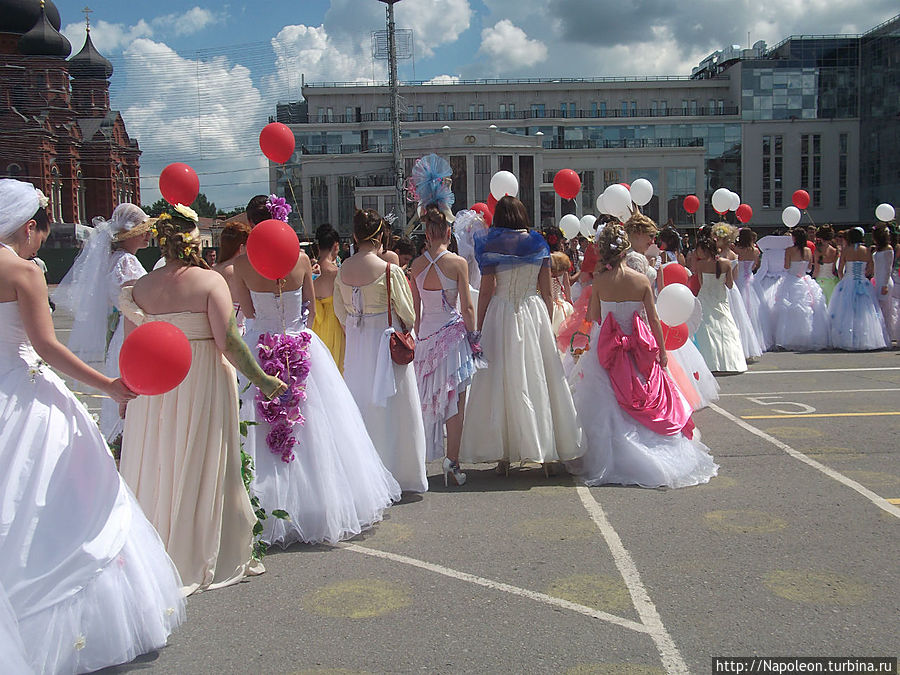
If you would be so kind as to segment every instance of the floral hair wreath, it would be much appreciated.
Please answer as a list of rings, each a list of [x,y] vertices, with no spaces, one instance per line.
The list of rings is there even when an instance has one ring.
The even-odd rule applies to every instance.
[[[718,223],[713,227],[712,234],[715,239],[724,239],[730,242],[736,240],[738,232],[734,226],[726,223]]]
[[[287,200],[272,193],[267,199],[265,205],[271,217],[276,220],[286,222],[289,215],[292,211],[291,205],[287,203]]]
[[[195,227],[193,231],[182,234],[182,239],[185,245],[183,249],[178,252],[178,257],[184,259],[189,258],[191,252],[192,246],[200,241],[198,234],[195,234],[199,220],[198,214],[191,208],[182,204],[178,203],[169,210],[164,211],[157,220],[157,223],[169,221],[178,218],[194,223]],[[159,236],[158,241],[160,246],[165,245],[167,240],[166,236]],[[151,234],[156,237],[158,234],[158,230],[155,224],[150,229]]]

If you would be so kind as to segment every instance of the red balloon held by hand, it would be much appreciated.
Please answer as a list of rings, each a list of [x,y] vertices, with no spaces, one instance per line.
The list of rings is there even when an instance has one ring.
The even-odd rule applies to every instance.
[[[475,211],[481,215],[484,220],[485,224],[490,227],[492,222],[493,215],[487,204],[479,202],[472,205],[471,210]]]
[[[253,227],[246,244],[247,256],[252,266],[259,274],[268,279],[273,280],[285,278],[294,267],[299,259],[300,247],[298,237],[292,228],[284,222],[270,219],[262,222]]]
[[[751,207],[747,204],[741,204],[736,210],[736,216],[738,220],[742,223],[746,223],[750,221],[753,215],[753,211]]]
[[[174,163],[165,167],[159,176],[159,189],[164,199],[171,205],[181,204],[189,207],[199,195],[199,179],[195,171],[185,163]]]
[[[153,321],[138,326],[124,339],[119,356],[119,365],[122,379],[129,389],[141,395],[159,395],[172,390],[182,382],[190,370],[192,355],[190,343],[184,333],[173,324],[161,321]]]
[[[287,162],[293,154],[295,147],[295,136],[287,125],[277,122],[271,122],[264,127],[260,133],[259,140],[260,147],[264,155],[273,162],[280,164]]]
[[[810,196],[807,191],[800,189],[794,192],[792,198],[792,202],[794,206],[802,211],[808,207],[811,201]]]
[[[553,182],[554,188],[557,194],[563,199],[574,199],[580,190],[582,185],[581,180],[577,173],[571,169],[562,169],[556,173]]]
[[[486,204],[489,211],[493,214],[493,213],[498,201],[493,195],[494,194],[489,194]]]
[[[683,207],[686,212],[690,214],[696,213],[699,208],[700,204],[699,198],[694,195],[689,195],[684,198],[683,203]]]
[[[686,322],[677,326],[671,327],[664,323],[661,323],[665,346],[666,350],[676,350],[683,346],[687,341],[689,337],[689,330]]]
[[[664,287],[670,284],[677,283],[688,285],[689,274],[686,268],[680,264],[675,262],[664,265],[660,270],[660,274],[662,274],[663,282],[662,286]]]

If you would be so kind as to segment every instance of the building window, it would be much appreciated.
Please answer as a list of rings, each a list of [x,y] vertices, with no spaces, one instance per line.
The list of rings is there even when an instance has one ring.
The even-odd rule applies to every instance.
[[[660,103],[659,108],[659,112],[661,116],[666,116],[667,114],[667,101],[665,100],[661,100]]]
[[[555,192],[551,190],[549,191],[542,190],[540,193],[540,217],[541,227],[555,225]]]
[[[474,198],[478,200],[486,200],[490,192],[489,186],[491,175],[490,155],[474,155],[473,160],[474,179],[473,186],[475,191]]]
[[[416,119],[419,121],[424,120],[424,106],[420,105],[416,105]]]
[[[545,104],[531,104],[530,108],[531,110],[531,118],[545,118]]]
[[[531,221],[534,222],[534,158],[530,155],[520,155],[518,175],[519,181],[519,198],[522,202]]]
[[[345,109],[344,122],[350,122],[354,120],[353,108],[348,105]]]
[[[607,105],[606,101],[601,101],[600,104],[600,116],[602,117],[606,117],[607,115]]]
[[[329,221],[328,204],[328,187],[325,176],[312,176],[310,180],[311,211],[312,225],[316,227],[321,224]]]
[[[631,116],[636,118],[637,114],[637,102],[635,101],[631,101]]]
[[[689,112],[689,102],[687,99],[683,99],[682,102],[682,115],[688,116]]]
[[[767,135],[763,137],[762,150],[762,207],[767,208],[776,208],[780,207],[782,199],[783,144],[783,139],[781,135],[771,136]]]
[[[839,136],[839,178],[838,207],[847,207],[848,181],[848,133],[841,133]]]
[[[484,104],[479,104],[477,109],[478,117],[479,120],[484,120],[485,118],[485,108]]]
[[[596,210],[595,199],[594,178],[595,174],[593,170],[586,170],[581,172],[582,187],[581,191],[582,201],[582,211],[586,214],[592,213]]]
[[[377,121],[390,121],[391,117],[391,111],[390,107],[377,107]]]
[[[800,185],[809,192],[811,199],[811,207],[819,207],[821,199],[821,134],[801,134]]]
[[[689,111],[690,115],[697,115],[698,113],[698,102],[695,98],[689,101],[690,105]]]
[[[438,106],[438,119],[441,120],[445,120],[447,119],[446,114],[446,107],[443,103]]]
[[[658,112],[658,100],[652,100],[651,103],[650,110],[651,116],[657,116]]]
[[[455,116],[454,105],[447,105],[447,119],[451,120],[455,120]]]
[[[326,111],[326,121],[331,122],[335,121],[334,120],[334,111],[332,107],[328,107]]]
[[[469,201],[467,191],[467,157],[464,155],[451,155],[449,161],[452,172],[452,187],[455,197],[455,204],[456,210],[463,208],[468,208]]]
[[[597,102],[591,102],[590,112],[591,116],[595,118],[598,117],[598,106]]]
[[[317,121],[321,123],[322,122],[324,122],[325,116],[325,111],[324,107],[318,107],[317,112]]]
[[[515,118],[516,107],[515,104],[511,103],[508,105],[509,113],[510,118]]]
[[[567,102],[561,102],[560,105],[560,117],[565,118],[568,116],[567,111]]]
[[[355,198],[356,176],[338,176],[338,225],[335,229],[341,232],[348,232],[352,227],[352,221],[355,210]]]
[[[499,117],[502,119],[507,119],[507,108],[506,104],[502,103],[500,104],[499,105]]]
[[[716,107],[717,103],[715,99],[711,99],[709,100],[708,109],[708,114],[711,115],[715,115],[716,113]]]
[[[628,115],[628,102],[626,101],[622,101],[621,104],[621,116],[623,117],[627,117]]]
[[[717,111],[719,115],[724,115],[725,113],[725,100],[720,98],[717,102]]]
[[[361,206],[362,210],[378,210],[378,197],[370,195],[368,196],[363,196],[361,199]]]

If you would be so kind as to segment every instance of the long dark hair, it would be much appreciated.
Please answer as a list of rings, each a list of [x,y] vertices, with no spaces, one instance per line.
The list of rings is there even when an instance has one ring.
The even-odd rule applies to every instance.
[[[802,227],[796,227],[791,230],[791,234],[793,238],[794,243],[793,245],[802,253],[806,247],[808,239],[806,229]]]
[[[515,197],[507,195],[500,199],[495,207],[492,226],[510,229],[530,229],[531,226],[528,217],[527,211],[523,203]]]
[[[873,230],[873,242],[877,251],[889,249],[891,244],[889,231],[887,227],[888,226],[880,225]]]
[[[315,239],[315,249],[316,257],[319,258],[322,252],[329,252],[336,243],[340,243],[340,239],[339,235],[329,223],[325,223],[316,228]]]
[[[716,278],[719,278],[721,274],[721,269],[718,258],[718,248],[714,239],[709,236],[700,236],[697,241],[696,249],[705,253],[709,258],[715,262],[715,268]]]

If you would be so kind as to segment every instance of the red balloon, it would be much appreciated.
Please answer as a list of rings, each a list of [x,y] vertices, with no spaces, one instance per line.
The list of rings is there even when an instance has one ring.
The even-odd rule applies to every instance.
[[[752,207],[747,204],[741,204],[736,210],[736,216],[738,220],[742,223],[746,223],[750,221],[753,215]]]
[[[482,215],[486,225],[490,226],[492,222],[493,213],[484,202],[479,202],[472,205],[471,210],[475,211]]]
[[[199,179],[195,171],[185,163],[174,163],[165,167],[159,176],[159,189],[164,199],[171,205],[181,204],[189,207],[199,195]]]
[[[696,213],[700,206],[700,202],[697,196],[693,195],[689,195],[684,198],[683,203],[683,207],[687,213],[692,214]]]
[[[273,122],[266,125],[260,133],[259,138],[260,147],[264,155],[273,162],[280,164],[284,163],[290,159],[295,149],[295,136],[291,130],[287,125],[277,122]]]
[[[683,346],[687,341],[689,337],[689,330],[686,322],[677,326],[671,327],[666,324],[661,322],[665,346],[666,350],[676,350]]]
[[[793,193],[792,200],[794,206],[801,210],[805,210],[809,205],[811,200],[807,191],[800,189]]]
[[[688,283],[686,284],[691,291],[696,297],[698,295],[700,288],[700,279],[699,275],[693,275],[688,279]]]
[[[625,187],[629,190],[630,190],[631,186],[629,183],[628,183],[623,182],[618,184],[621,185]]]
[[[663,287],[676,282],[687,286],[689,277],[687,269],[678,263],[670,263],[661,268],[660,272],[663,276]]]
[[[119,356],[119,365],[121,376],[125,384],[134,392],[143,395],[159,395],[172,390],[182,382],[190,370],[192,359],[192,355],[190,343],[184,333],[175,325],[162,321],[153,321],[138,326],[124,339]]]
[[[574,199],[582,187],[581,180],[577,173],[571,169],[562,169],[556,173],[553,182],[554,188],[557,194],[563,199]]]
[[[294,267],[299,259],[300,247],[298,237],[292,228],[284,222],[270,219],[262,222],[254,226],[247,240],[246,247],[248,259],[255,270],[264,277],[271,280],[283,279]]]
[[[498,201],[493,195],[494,194],[489,194],[487,201],[487,206],[492,215],[493,213]]]

